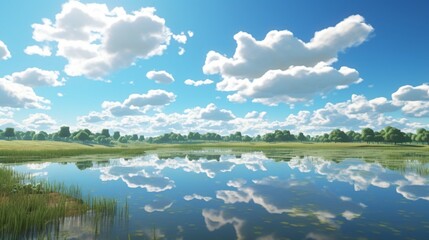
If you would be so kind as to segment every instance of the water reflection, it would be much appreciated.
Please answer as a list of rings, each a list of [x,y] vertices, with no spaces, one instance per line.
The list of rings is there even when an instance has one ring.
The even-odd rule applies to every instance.
[[[401,173],[387,170],[378,163],[367,163],[357,159],[344,161],[337,163],[314,157],[306,157],[304,158],[294,158],[289,161],[288,164],[291,169],[297,169],[301,172],[314,172],[325,177],[331,182],[335,181],[346,182],[354,186],[355,191],[367,190],[369,186],[372,186],[380,188],[388,188],[392,186],[396,186],[396,192],[400,194],[407,199],[412,200],[416,200],[420,199],[429,200],[429,177],[424,177],[414,172],[409,172]]]
[[[424,213],[429,206],[429,177],[414,170],[428,165],[414,161],[407,162],[411,167],[404,166],[405,171],[390,170],[378,163],[372,163],[357,159],[344,159],[338,162],[312,156],[301,156],[293,157],[288,161],[274,161],[261,152],[236,154],[211,154],[209,158],[193,153],[179,157],[151,154],[130,159],[113,159],[108,162],[86,162],[64,165],[52,163],[34,164],[15,166],[18,171],[28,172],[39,178],[48,178],[71,184],[83,185],[85,191],[101,196],[116,197],[120,202],[126,198],[129,204],[130,224],[126,229],[115,226],[114,236],[122,237],[150,238],[155,234],[157,238],[174,239],[201,239],[205,238],[228,239],[277,239],[281,238],[302,239],[354,239],[359,237],[373,239],[387,238],[391,239],[408,237],[421,238],[429,229],[429,216]],[[84,227],[79,225],[70,231]]]

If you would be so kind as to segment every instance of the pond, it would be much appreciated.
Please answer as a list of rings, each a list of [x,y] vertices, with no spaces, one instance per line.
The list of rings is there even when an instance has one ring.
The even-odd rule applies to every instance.
[[[113,220],[109,227],[98,229],[98,239],[356,239],[424,239],[429,232],[429,185],[428,164],[411,159],[404,161],[401,168],[389,168],[377,162],[369,162],[356,158],[346,158],[336,161],[317,156],[298,156],[285,160],[273,160],[262,152],[238,152],[211,149],[163,155],[156,152],[128,159],[119,158],[102,161],[93,161],[58,163],[36,163],[13,165],[15,171],[29,173],[39,179],[80,186],[84,194],[117,199],[119,204],[128,204],[128,219],[125,224]],[[94,239],[94,229],[80,218],[69,218],[60,227],[60,239]]]

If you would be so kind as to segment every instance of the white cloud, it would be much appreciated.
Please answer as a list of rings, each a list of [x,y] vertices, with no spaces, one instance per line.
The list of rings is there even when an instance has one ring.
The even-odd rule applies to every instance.
[[[175,35],[177,34],[173,34],[173,39],[179,43],[184,44],[186,44],[187,40],[187,37],[185,33],[184,32],[180,32],[182,33]]]
[[[314,34],[313,39],[306,43],[295,37],[287,30],[269,32],[263,40],[259,41],[255,39],[249,33],[239,32],[233,37],[237,43],[237,47],[232,59],[211,50],[207,55],[203,71],[207,74],[220,74],[224,79],[216,85],[219,91],[234,91],[236,95],[230,95],[229,100],[243,103],[245,98],[253,98],[257,102],[268,105],[275,105],[281,102],[290,103],[307,101],[319,93],[324,94],[335,89],[342,89],[353,83],[358,83],[362,81],[357,70],[347,67],[341,67],[338,71],[330,66],[337,58],[338,53],[350,47],[359,45],[367,39],[373,28],[364,21],[363,17],[356,14],[345,19],[334,27],[327,28]]]
[[[212,200],[212,198],[207,196],[203,196],[198,194],[193,193],[195,194],[190,195],[186,195],[184,196],[184,200],[189,201],[196,199],[197,200],[202,200],[207,202],[211,200]]]
[[[14,113],[13,108],[7,107],[0,107],[0,118],[13,118]]]
[[[174,93],[163,90],[158,89],[156,90],[150,90],[145,94],[132,94],[125,100],[123,104],[127,106],[143,107],[146,106],[162,106],[167,105],[175,101],[176,97]]]
[[[183,82],[187,85],[198,87],[199,86],[205,85],[209,85],[213,83],[213,81],[209,79],[201,80],[196,80],[196,81],[194,80],[188,79]]]
[[[179,47],[178,55],[181,55],[179,56],[184,55],[185,51],[186,50],[182,47]]]
[[[202,214],[204,218],[207,229],[212,232],[228,224],[232,225],[235,231],[237,240],[238,239],[245,239],[244,236],[243,229],[245,222],[245,220],[235,217],[229,217],[223,212],[225,211],[220,211],[209,209],[203,209]]]
[[[194,32],[190,31],[187,32],[189,37],[192,38],[194,36]]]
[[[11,54],[6,45],[3,41],[0,40],[0,59],[5,60],[9,59],[10,57],[11,59]]]
[[[392,98],[396,105],[402,106],[403,113],[409,116],[416,117],[429,117],[429,84],[423,84],[415,87],[410,85],[401,86],[397,91],[392,94]]]
[[[273,131],[277,129],[289,129],[295,134],[302,132],[310,135],[325,133],[337,128],[347,131],[352,130],[359,131],[364,127],[369,127],[377,130],[390,125],[413,133],[418,128],[428,128],[429,124],[421,122],[414,122],[406,118],[394,117],[387,115],[396,110],[399,111],[400,107],[396,105],[390,100],[383,98],[368,99],[364,96],[353,94],[350,100],[337,103],[327,103],[324,107],[310,111],[301,110],[294,114],[290,114],[283,120],[268,120],[266,112],[250,111],[242,116],[238,116],[228,109],[223,109],[212,103],[205,106],[186,109],[182,112],[175,112],[166,114],[160,111],[149,114],[148,110],[156,106],[137,107],[123,102],[105,102],[100,113],[95,112],[88,116],[79,117],[79,127],[101,130],[101,128],[113,128],[125,132],[134,132],[148,136],[158,135],[168,132],[174,132],[186,134],[190,131],[197,131],[201,133],[216,132],[222,135],[227,135],[239,131],[245,134],[253,136]],[[106,116],[101,120],[98,115]],[[99,121],[95,125],[92,119]]]
[[[30,114],[27,118],[22,121],[24,126],[29,130],[36,130],[41,131],[41,130],[45,131],[49,131],[49,132],[57,130],[58,126],[56,121],[53,118],[46,114],[42,113],[37,113],[33,114]]]
[[[206,108],[198,109],[199,110],[199,114],[201,119],[211,120],[220,121],[226,121],[231,120],[235,118],[234,114],[229,110],[223,109],[218,109],[216,105],[212,103],[208,105],[207,104]]]
[[[49,86],[63,86],[65,81],[64,79],[59,80],[59,71],[49,71],[32,67],[34,68],[28,68],[25,70],[20,72],[16,72],[11,75],[5,76],[7,80],[17,83],[30,87]]]
[[[29,169],[32,170],[43,170],[50,166],[52,164],[48,162],[44,162],[46,163],[34,163],[24,165]]]
[[[155,15],[155,8],[142,8],[131,13],[127,13],[124,8],[120,7],[109,9],[106,4],[99,4],[93,3],[85,4],[78,1],[70,1],[62,5],[62,11],[55,16],[55,20],[45,19],[40,23],[33,24],[33,39],[41,43],[53,42],[57,43],[56,55],[66,58],[68,62],[64,70],[69,76],[85,76],[89,78],[100,80],[112,71],[132,65],[137,59],[147,59],[157,55],[162,55],[170,43],[172,33],[165,24],[165,19]]]
[[[404,174],[399,172],[388,171],[378,163],[369,163],[362,161],[348,160],[337,163],[319,158],[310,157],[300,158],[297,157],[290,160],[288,164],[291,169],[297,169],[302,172],[309,172],[313,171],[318,174],[325,177],[330,182],[336,181],[348,183],[353,186],[355,191],[365,191],[371,186],[382,188],[387,188],[395,185],[397,193],[402,195],[405,198],[413,201],[420,199],[429,201],[429,180],[413,172],[408,172]],[[360,215],[348,210],[342,213],[343,217],[350,220]],[[366,208],[366,204],[359,203],[360,208]],[[409,161],[404,164],[416,164],[411,161]]]
[[[31,55],[38,55],[46,57],[46,56],[50,56],[52,55],[51,50],[49,46],[44,46],[43,48],[37,45],[33,45],[31,46],[27,46],[24,51],[26,54]]]
[[[343,217],[349,221],[350,221],[360,216],[362,214],[355,213],[351,211],[347,210],[343,212],[342,215]]]
[[[0,78],[0,107],[23,108],[32,108],[45,109],[49,109],[50,101],[44,98],[39,96],[34,92],[32,88],[18,83],[13,82],[5,78]]]
[[[59,92],[57,94],[58,97],[63,97],[64,96],[63,93]]]
[[[145,211],[149,213],[158,212],[163,212],[169,208],[173,205],[173,202],[161,201],[154,201],[153,203],[145,205],[144,208]]]
[[[398,101],[429,101],[429,85],[427,84],[424,84],[414,87],[410,85],[406,85],[399,88],[397,91],[392,94],[392,99]]]
[[[343,201],[351,201],[353,200],[349,197],[345,196],[340,196],[340,199]]]
[[[101,112],[101,113],[93,111],[88,114],[89,115],[83,116],[81,116],[77,118],[78,122],[93,123],[98,123],[106,120],[109,118],[109,114],[105,112]]]
[[[174,82],[174,77],[169,73],[163,70],[159,71],[152,70],[152,71],[147,72],[146,77],[149,79],[153,80],[157,83],[169,84],[170,83]]]
[[[360,81],[359,75],[357,71],[346,67],[341,67],[339,71],[329,66],[313,67],[307,67],[301,66],[299,67],[292,67],[285,71],[279,70],[270,70],[261,77],[256,79],[249,85],[245,88],[241,90],[237,90],[237,94],[244,98],[253,98],[253,102],[258,102],[267,105],[276,105],[282,102],[288,103],[305,102],[309,101],[317,94],[325,94],[339,87],[348,85],[352,83],[356,83]]]
[[[106,101],[102,103],[102,108],[106,111],[110,112],[113,116],[117,116],[138,115],[143,113],[150,109],[157,108],[168,105],[176,100],[176,96],[174,93],[163,90],[158,89],[156,90],[150,90],[145,94],[132,94],[126,99],[122,102],[112,102]]]
[[[350,100],[333,104],[334,103],[327,103],[323,108],[317,109],[312,112],[306,111],[300,111],[296,114],[291,114],[287,117],[285,122],[287,126],[294,128],[296,132],[302,132],[314,134],[318,134],[330,131],[336,128],[340,128],[350,130],[359,130],[364,127],[368,127],[378,129],[383,128],[390,125],[408,131],[414,131],[417,126],[423,127],[421,123],[412,122],[404,118],[394,118],[385,114],[401,109],[398,105],[392,101],[382,97],[369,100],[364,96],[353,94]]]
[[[408,102],[404,102],[403,105],[402,109],[403,113],[409,116],[422,118],[427,117],[429,117],[429,101],[406,101]]]

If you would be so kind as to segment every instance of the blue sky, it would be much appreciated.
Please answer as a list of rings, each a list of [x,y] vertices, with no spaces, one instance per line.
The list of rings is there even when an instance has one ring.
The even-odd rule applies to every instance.
[[[22,130],[55,131],[62,125],[98,131],[103,128],[147,135],[155,135],[166,132],[214,131],[226,134],[237,131],[252,135],[278,129],[315,134],[338,128],[346,130],[358,130],[363,127],[381,128],[390,125],[411,131],[421,127],[429,128],[429,24],[429,4],[425,1],[315,1],[245,1],[237,0],[199,1],[195,0],[173,1],[164,0],[88,1],[18,1],[3,3],[0,9],[0,128],[13,127]]]

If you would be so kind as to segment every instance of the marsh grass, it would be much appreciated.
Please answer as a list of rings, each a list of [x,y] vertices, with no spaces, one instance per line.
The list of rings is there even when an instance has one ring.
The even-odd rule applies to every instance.
[[[39,183],[35,182],[27,175],[17,173],[8,168],[0,168],[0,239],[29,239],[40,238],[44,236],[52,236],[47,239],[53,238],[58,232],[61,224],[65,218],[75,216],[90,216],[96,227],[95,235],[107,223],[112,222],[117,210],[117,204],[115,200],[100,198],[93,198],[89,196],[83,201],[81,190],[76,186],[72,186],[68,187],[63,184],[53,184],[45,182]]]

